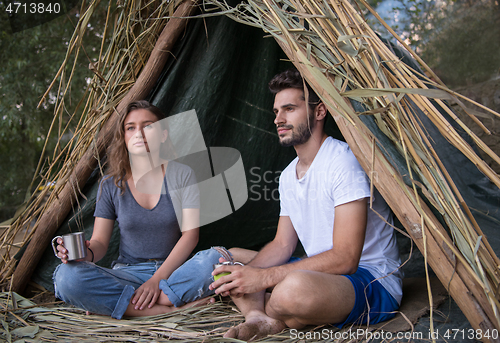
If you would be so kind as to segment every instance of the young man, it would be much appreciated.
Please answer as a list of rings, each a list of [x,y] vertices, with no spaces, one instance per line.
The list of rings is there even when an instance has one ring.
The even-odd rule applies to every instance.
[[[299,329],[305,326],[332,323],[340,327],[348,323],[374,323],[391,318],[398,307],[402,296],[402,276],[399,271],[400,261],[389,208],[377,191],[373,196],[372,210],[368,205],[370,189],[366,175],[347,145],[326,135],[323,129],[328,110],[308,85],[309,104],[305,102],[304,81],[297,70],[289,70],[275,76],[269,83],[269,88],[275,95],[274,109],[276,126],[280,142],[283,146],[294,146],[297,156],[281,174],[279,187],[281,211],[276,236],[245,266],[224,266],[214,270],[213,275],[223,272],[232,272],[210,284],[217,294],[230,295],[245,317],[245,322],[229,330],[225,336],[248,340],[279,332],[287,327]],[[295,249],[299,238],[308,257],[293,263],[287,263]],[[236,255],[245,251],[234,250]],[[271,287],[273,292],[265,293]]]

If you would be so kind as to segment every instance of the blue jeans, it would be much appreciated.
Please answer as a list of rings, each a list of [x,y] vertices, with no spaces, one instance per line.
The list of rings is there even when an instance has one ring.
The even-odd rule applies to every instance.
[[[124,264],[117,264],[111,269],[98,266],[90,262],[71,262],[59,265],[54,272],[54,279],[55,296],[65,302],[94,313],[109,315],[114,318],[121,319],[127,308],[134,292],[156,272],[164,261],[150,261],[142,263],[128,265]],[[172,273],[168,279],[160,281],[160,288],[168,297],[171,302],[177,307],[215,293],[207,288],[212,281],[213,264],[217,264],[222,256],[216,249],[212,248],[199,252]]]

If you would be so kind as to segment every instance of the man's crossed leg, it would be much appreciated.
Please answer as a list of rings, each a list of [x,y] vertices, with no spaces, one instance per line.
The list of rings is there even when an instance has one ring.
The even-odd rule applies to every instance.
[[[299,329],[307,325],[314,325],[343,322],[348,316],[354,306],[355,298],[354,288],[348,278],[343,276],[311,271],[299,270],[290,273],[279,283],[275,286],[270,294],[264,291],[232,298],[235,303],[245,316],[245,322],[229,330],[224,336],[244,340],[251,340],[261,338],[271,334],[280,332],[287,327]]]

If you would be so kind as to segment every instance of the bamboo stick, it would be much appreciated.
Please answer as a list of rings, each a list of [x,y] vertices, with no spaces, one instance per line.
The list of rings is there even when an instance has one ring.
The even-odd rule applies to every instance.
[[[401,189],[402,179],[398,185],[394,177],[387,177],[396,173],[384,169],[383,163],[376,163],[374,172],[380,177],[375,178],[375,185],[417,245],[420,251],[424,251],[424,247],[422,231],[428,232],[427,239],[427,251],[429,264],[445,287],[449,287],[450,294],[457,303],[471,324],[476,329],[489,327],[498,329],[493,311],[488,303],[483,290],[474,280],[470,278],[460,262],[456,261],[457,272],[454,276],[455,266],[450,261],[451,257],[443,251],[445,244],[439,244],[428,227],[420,225],[420,212]],[[344,136],[363,168],[369,168],[370,147],[363,136],[351,126],[347,124],[341,116],[333,116]],[[433,225],[444,231],[439,222],[423,202],[420,202],[423,209],[433,221]],[[482,309],[483,313],[477,311],[478,303]]]

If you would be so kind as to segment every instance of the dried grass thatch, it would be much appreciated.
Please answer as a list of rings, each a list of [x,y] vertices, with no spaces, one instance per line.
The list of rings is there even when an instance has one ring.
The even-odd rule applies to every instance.
[[[445,258],[447,265],[437,272],[443,283],[450,284],[450,291],[454,297],[460,297],[459,291],[466,289],[472,293],[484,313],[480,315],[472,303],[460,303],[474,327],[478,327],[482,317],[496,328],[500,328],[499,301],[498,291],[500,287],[499,260],[489,245],[466,204],[433,148],[430,140],[414,112],[416,107],[422,110],[448,140],[467,157],[496,185],[500,187],[500,179],[460,136],[436,107],[442,107],[481,149],[500,164],[500,158],[475,136],[449,109],[444,99],[453,99],[466,110],[465,102],[470,101],[447,88],[418,57],[394,34],[432,78],[420,74],[401,62],[369,27],[350,1],[302,0],[251,0],[232,9],[224,1],[204,0],[207,15],[225,15],[243,23],[259,27],[275,38],[285,52],[326,104],[368,174],[377,173],[385,179],[373,180],[418,245],[431,266],[438,268],[433,260],[437,254]],[[30,204],[1,235],[4,252],[0,267],[4,289],[8,287],[15,265],[11,255],[14,238],[51,204],[55,201],[84,152],[92,148],[99,130],[132,85],[146,62],[156,39],[177,5],[177,1],[152,2],[146,3],[132,0],[119,4],[113,33],[108,47],[101,46],[101,59],[92,68],[95,74],[74,137],[66,146],[57,148],[48,167],[43,169],[42,180],[57,180],[56,187],[45,205],[41,206],[44,193],[31,199]],[[408,187],[386,157],[375,137],[360,119],[360,115],[373,115],[379,128],[394,144],[405,158],[412,181],[418,176],[422,183],[414,181]],[[77,54],[82,45],[81,37],[99,0],[94,0],[84,10],[67,54]],[[451,239],[423,202],[423,197],[442,214],[451,233]],[[65,132],[60,121],[64,108],[64,97],[59,97],[53,127],[60,126],[59,137]],[[56,78],[60,80],[58,93],[66,93],[72,78],[61,69]],[[354,110],[348,99],[354,99],[365,105],[366,111],[359,113]],[[32,229],[25,232],[23,243],[30,239],[37,227],[36,222]],[[487,130],[473,115],[469,113],[478,125]],[[416,215],[408,219],[405,211],[409,211]],[[364,0],[358,0],[360,4],[369,7]]]

